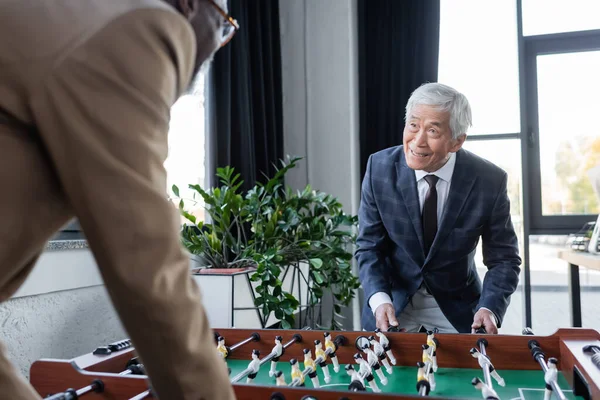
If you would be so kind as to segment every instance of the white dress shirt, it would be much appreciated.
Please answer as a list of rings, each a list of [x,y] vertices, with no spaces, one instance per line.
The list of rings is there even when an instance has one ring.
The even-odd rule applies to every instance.
[[[439,228],[450,189],[452,177],[456,161],[456,153],[450,153],[449,159],[439,170],[430,173],[422,170],[415,170],[415,176],[417,183],[417,188],[421,213],[423,208],[425,197],[429,189],[429,185],[425,179],[423,179],[426,175],[433,174],[439,178],[436,185],[437,194],[438,198],[437,203],[437,219]],[[384,292],[376,292],[369,300],[369,305],[374,314],[376,310],[381,304],[392,303],[390,296]]]

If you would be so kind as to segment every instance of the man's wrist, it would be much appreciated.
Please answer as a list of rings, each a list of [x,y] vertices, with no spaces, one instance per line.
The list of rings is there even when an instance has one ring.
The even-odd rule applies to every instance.
[[[481,307],[478,309],[488,310],[493,317],[496,326],[497,324],[498,326],[498,319],[496,315],[493,311],[486,307]]]
[[[391,298],[390,297],[387,293],[383,292],[377,292],[370,297],[369,302],[369,306],[374,314],[378,307],[383,304],[392,304]]]

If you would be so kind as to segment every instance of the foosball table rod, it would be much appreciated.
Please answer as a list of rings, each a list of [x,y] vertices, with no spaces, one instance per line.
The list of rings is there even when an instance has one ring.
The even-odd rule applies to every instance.
[[[246,369],[238,374],[231,379],[231,383],[234,383],[246,377],[254,371],[250,368],[246,368]],[[283,345],[283,349],[286,349],[293,344],[297,342],[300,343],[302,342],[302,337],[298,334],[294,334],[291,340],[287,343]],[[259,361],[261,366],[268,362],[272,359],[278,355],[274,352],[272,352],[268,355]]]
[[[152,394],[151,390],[147,390],[129,399],[130,400],[140,400],[144,399],[149,398],[153,395]]]
[[[64,392],[55,394],[45,398],[45,400],[75,400],[86,394],[93,393],[102,393],[104,390],[104,383],[100,380],[94,380],[91,384],[83,388],[77,390],[73,389],[68,389]]]
[[[539,363],[545,375],[548,371],[548,367],[545,361],[545,354],[541,348],[539,343],[535,340],[531,340],[528,342],[528,346],[535,361]],[[565,396],[560,388],[556,379],[554,379],[549,383],[553,391],[560,400],[566,400]]]
[[[479,346],[479,350],[482,355],[486,357],[488,357],[486,352],[486,348],[488,344],[487,340],[485,338],[481,338],[477,340],[477,345]],[[490,387],[492,387],[492,382],[490,372],[488,367],[483,367],[485,368],[482,368],[484,376],[484,380],[486,384]],[[476,334],[485,334],[487,333],[485,329],[486,328],[481,327],[476,330]]]

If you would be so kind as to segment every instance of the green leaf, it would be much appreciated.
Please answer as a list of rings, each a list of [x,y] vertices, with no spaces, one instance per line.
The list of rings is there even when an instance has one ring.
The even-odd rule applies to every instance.
[[[291,325],[287,320],[283,319],[282,321],[281,319],[281,328],[284,329],[291,329]]]
[[[313,276],[315,280],[318,284],[322,284],[324,281],[323,276],[317,271],[313,271]]]
[[[312,258],[311,260],[310,258],[310,263],[314,268],[319,269],[323,266],[323,262],[321,259],[317,258]]]
[[[173,186],[172,184],[172,190],[175,195],[175,196],[179,197],[180,196],[179,194],[179,190],[178,186],[174,184]]]
[[[284,318],[284,314],[283,310],[282,310],[278,308],[278,309],[275,310],[275,317],[280,320]]]

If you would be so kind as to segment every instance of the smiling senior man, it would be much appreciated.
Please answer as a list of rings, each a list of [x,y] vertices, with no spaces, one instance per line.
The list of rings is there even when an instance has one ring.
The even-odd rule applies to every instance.
[[[387,330],[392,326],[411,332],[437,329],[443,333],[469,333],[483,327],[488,333],[497,334],[512,296],[517,287],[521,261],[518,251],[518,242],[511,220],[509,199],[507,195],[507,175],[502,169],[462,148],[471,119],[470,106],[465,96],[452,88],[438,83],[427,83],[415,90],[406,105],[405,126],[402,145],[383,150],[370,156],[362,186],[356,258],[359,266],[359,276],[366,296],[361,323],[366,330]],[[477,272],[474,257],[479,239],[482,240],[483,259],[488,271],[482,284]]]

